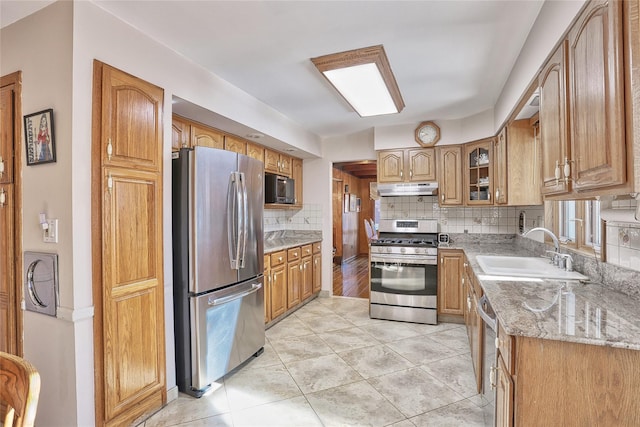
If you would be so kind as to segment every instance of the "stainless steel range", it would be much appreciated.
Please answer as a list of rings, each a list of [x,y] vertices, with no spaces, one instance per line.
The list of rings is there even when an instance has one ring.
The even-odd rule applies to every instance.
[[[379,224],[379,239],[371,241],[370,261],[371,265],[370,286],[370,317],[373,318],[431,324],[437,324],[437,259],[438,225],[436,220],[381,220]]]

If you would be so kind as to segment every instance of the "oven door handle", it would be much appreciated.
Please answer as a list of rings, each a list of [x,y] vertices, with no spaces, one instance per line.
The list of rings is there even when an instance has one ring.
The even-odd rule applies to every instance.
[[[496,319],[487,314],[483,307],[489,304],[486,295],[483,295],[480,299],[476,308],[477,312],[487,325],[495,332],[497,332],[497,324]]]
[[[424,257],[409,258],[405,257],[397,257],[371,256],[371,263],[397,264],[401,264],[428,265],[437,265],[437,257],[432,256]]]

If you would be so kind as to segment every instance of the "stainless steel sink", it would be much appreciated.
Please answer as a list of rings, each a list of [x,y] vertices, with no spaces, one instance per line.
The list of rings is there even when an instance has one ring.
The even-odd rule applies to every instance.
[[[539,257],[496,256],[492,256],[478,255],[476,259],[481,268],[487,275],[494,276],[507,276],[523,278],[549,279],[564,280],[588,280],[588,277],[574,271],[566,271],[555,266],[547,259]]]

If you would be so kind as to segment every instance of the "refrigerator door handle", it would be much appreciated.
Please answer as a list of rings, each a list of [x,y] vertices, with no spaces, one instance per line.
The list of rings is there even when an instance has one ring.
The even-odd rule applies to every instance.
[[[231,268],[236,270],[239,269],[239,261],[241,248],[240,245],[240,223],[242,215],[241,199],[239,172],[233,172],[230,174],[228,196],[227,228],[229,244],[229,253]]]
[[[258,291],[262,287],[262,283],[254,283],[249,291],[245,291],[240,293],[219,298],[211,299],[208,300],[208,306],[216,306],[228,303],[232,301],[237,299],[242,298]]]
[[[242,198],[242,224],[241,255],[239,261],[239,268],[245,268],[245,263],[247,240],[249,219],[248,216],[248,197],[247,192],[246,179],[245,174],[241,172],[240,175]]]

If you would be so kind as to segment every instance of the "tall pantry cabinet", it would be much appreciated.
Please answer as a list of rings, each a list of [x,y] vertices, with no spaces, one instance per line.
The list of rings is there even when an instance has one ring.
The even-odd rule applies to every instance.
[[[164,93],[162,89],[100,62],[94,61],[94,92],[92,170],[92,219],[94,303],[95,307],[94,344],[97,425],[129,425],[161,408],[166,401],[163,275],[162,182],[162,117]]]

